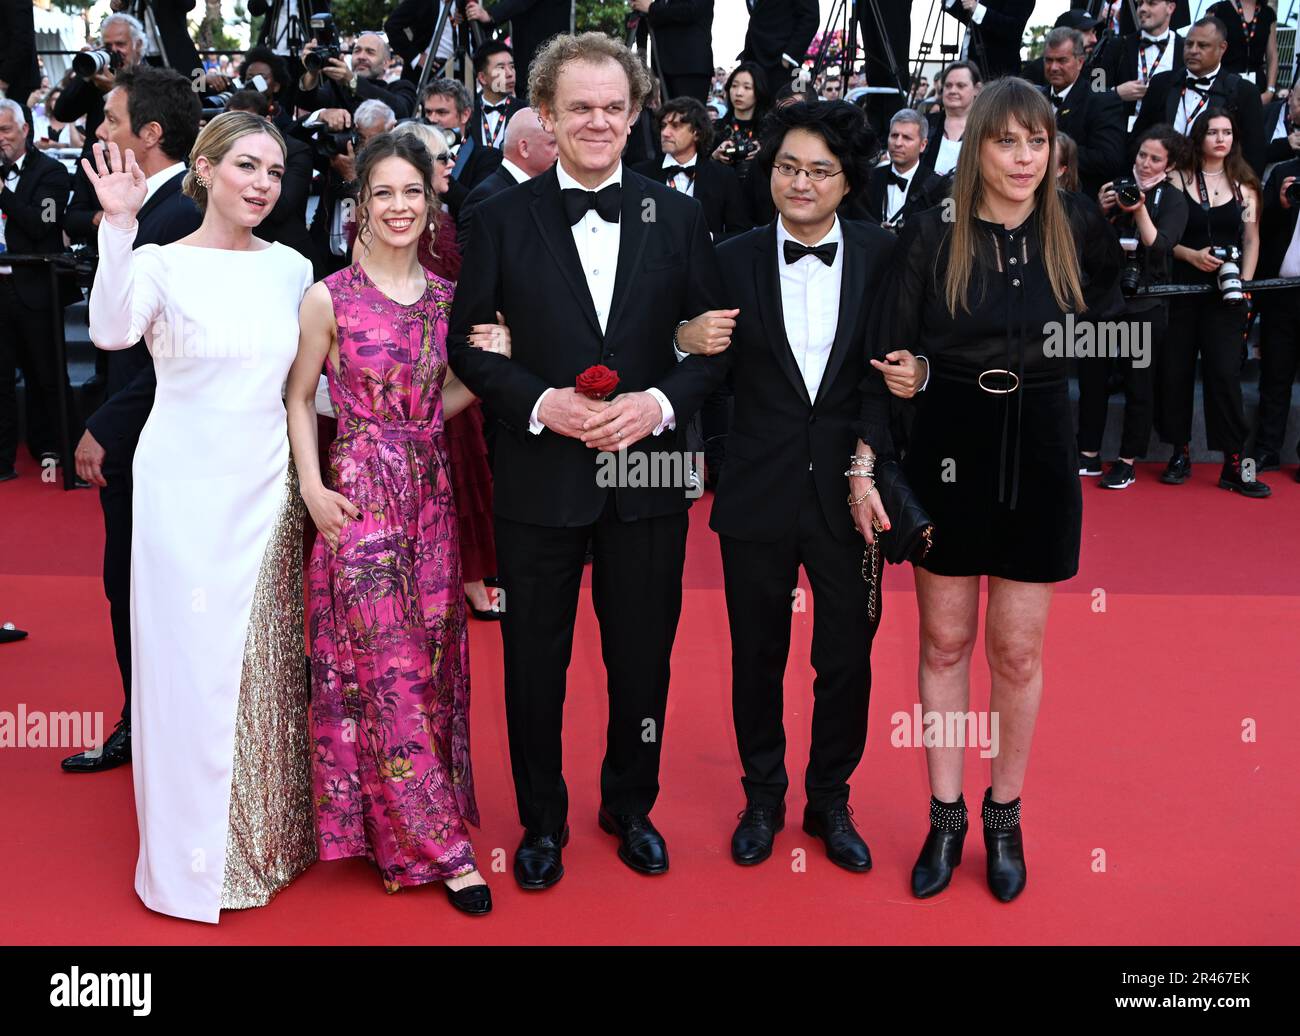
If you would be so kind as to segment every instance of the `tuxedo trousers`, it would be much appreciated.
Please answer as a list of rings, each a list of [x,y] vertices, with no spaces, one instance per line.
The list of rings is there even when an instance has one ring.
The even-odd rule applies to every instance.
[[[14,467],[18,444],[22,437],[17,420],[16,369],[23,368],[25,384],[27,443],[33,459],[38,459],[44,452],[61,452],[58,381],[63,380],[68,400],[67,433],[74,449],[80,437],[81,429],[66,370],[59,368],[55,358],[53,326],[49,306],[32,308],[23,303],[12,283],[13,275],[0,275],[0,387],[0,472]]]
[[[115,450],[106,456],[102,465],[102,471],[106,484],[100,491],[100,503],[104,518],[105,538],[103,566],[103,584],[109,607],[115,654],[124,689],[124,705],[121,718],[129,724],[132,675],[130,590],[131,550],[133,518],[132,506],[133,486],[132,465],[135,443],[131,442],[129,450]]]
[[[1293,386],[1300,363],[1300,289],[1260,292],[1261,354],[1259,384],[1260,399],[1257,430],[1256,455],[1281,452],[1284,440]]]
[[[568,795],[562,771],[562,721],[584,561],[589,543],[592,551],[591,587],[607,684],[608,719],[600,782],[602,804],[615,814],[648,814],[656,802],[672,648],[680,614],[687,525],[687,512],[630,521],[619,520],[612,491],[602,513],[594,524],[559,528],[523,523],[495,516],[498,579],[504,595],[502,622],[506,711],[511,763],[520,822],[531,833],[558,833],[567,821]]]
[[[870,653],[879,620],[869,620],[867,587],[862,575],[863,541],[836,539],[825,519],[809,471],[795,525],[776,542],[754,542],[720,534],[725,593],[732,644],[732,701],[734,726],[743,770],[742,785],[749,803],[772,806],[782,803],[789,784],[785,765],[784,680],[794,615],[806,616],[806,603],[797,585],[799,565],[803,566],[812,589],[812,666],[814,671],[811,747],[804,783],[809,807],[819,811],[848,802],[850,778],[865,749],[871,680]]]

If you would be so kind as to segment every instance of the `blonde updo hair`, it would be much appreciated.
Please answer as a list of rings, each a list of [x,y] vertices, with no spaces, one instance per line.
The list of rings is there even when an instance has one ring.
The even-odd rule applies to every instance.
[[[271,136],[281,149],[282,154],[287,155],[287,149],[281,133],[268,119],[249,111],[230,110],[222,113],[207,123],[199,133],[190,153],[188,170],[182,184],[182,192],[193,200],[202,213],[206,211],[209,190],[198,182],[197,161],[199,157],[206,158],[213,167],[220,162],[239,138],[254,134],[263,133]]]

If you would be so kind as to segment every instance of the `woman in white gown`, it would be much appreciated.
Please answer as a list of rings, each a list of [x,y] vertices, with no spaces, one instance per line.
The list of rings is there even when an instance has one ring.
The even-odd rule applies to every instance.
[[[303,659],[302,509],[290,460],[282,389],[297,349],[299,303],[313,280],[309,261],[280,243],[266,244],[251,234],[277,201],[286,156],[282,138],[269,122],[251,113],[230,111],[200,131],[183,188],[205,213],[199,230],[176,243],[131,250],[147,182],[132,153],[108,144],[108,163],[96,147],[94,167],[82,160],[104,213],[98,232],[100,259],[90,303],[90,336],[100,349],[122,349],[144,337],[154,360],[157,397],[135,452],[131,586],[135,798],[141,844],[134,887],[148,908],[174,916],[216,923],[220,910],[262,906],[316,859],[309,763],[308,689]]]

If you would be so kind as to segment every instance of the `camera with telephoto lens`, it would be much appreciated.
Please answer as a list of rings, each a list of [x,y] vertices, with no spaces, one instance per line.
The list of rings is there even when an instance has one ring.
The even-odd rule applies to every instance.
[[[316,150],[326,158],[347,154],[349,143],[356,152],[361,149],[360,137],[355,130],[351,128],[340,131],[332,131],[323,125],[318,127],[313,139]]]
[[[1290,183],[1282,193],[1283,198],[1292,206],[1300,206],[1300,177]]]
[[[255,90],[259,93],[266,93],[269,88],[265,78],[260,75],[256,75],[246,82],[237,78],[233,80],[231,89],[222,92],[201,97],[201,105],[200,118],[208,122],[225,111],[234,95],[243,90]]]
[[[89,79],[101,73],[108,71],[116,72],[123,67],[123,58],[115,51],[101,49],[80,52],[73,56],[71,64],[73,72],[80,78]]]
[[[1111,186],[1116,195],[1121,206],[1130,208],[1137,205],[1141,200],[1141,190],[1135,179],[1131,177],[1121,177],[1114,180]]]
[[[1142,269],[1135,256],[1130,253],[1121,272],[1120,285],[1122,293],[1126,298],[1136,294],[1141,285],[1142,279]]]
[[[314,39],[317,45],[315,49],[304,53],[302,57],[303,68],[311,74],[319,74],[329,61],[340,57],[341,53],[334,27],[333,16],[327,12],[311,15],[310,22]]]
[[[1243,304],[1245,296],[1243,291],[1240,266],[1241,250],[1235,246],[1212,246],[1209,253],[1223,262],[1217,269],[1217,285],[1225,304],[1238,305]]]

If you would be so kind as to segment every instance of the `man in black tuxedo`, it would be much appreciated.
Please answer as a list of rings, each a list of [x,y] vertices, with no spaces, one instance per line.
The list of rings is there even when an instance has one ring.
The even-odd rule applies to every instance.
[[[714,0],[629,0],[631,9],[641,15],[642,22],[653,34],[652,62],[654,72],[666,82],[666,98],[691,97],[703,103],[707,101],[713,72],[712,31]]]
[[[421,100],[424,121],[441,129],[454,131],[460,143],[451,148],[454,159],[448,191],[443,196],[454,218],[459,218],[460,210],[472,189],[498,168],[502,160],[501,149],[478,144],[469,125],[473,112],[473,105],[468,91],[460,81],[445,78],[431,81],[424,89]]]
[[[341,58],[331,58],[318,74],[304,70],[298,84],[297,107],[310,112],[341,109],[352,113],[362,101],[372,99],[381,100],[393,110],[398,119],[404,119],[416,113],[416,90],[413,84],[403,79],[388,83],[382,78],[392,54],[388,44],[379,33],[368,32],[356,36],[351,53],[351,67]],[[302,49],[303,56],[317,49],[318,44],[314,36]]]
[[[0,254],[0,391],[0,482],[16,477],[14,465],[19,437],[16,415],[16,366],[23,367],[26,385],[28,444],[33,456],[42,461],[61,457],[59,382],[67,386],[67,372],[57,368],[54,356],[50,277],[45,267],[6,267]],[[71,179],[62,164],[33,146],[24,106],[12,98],[0,100],[0,212],[4,215],[7,250],[15,254],[46,254],[63,252],[62,223]],[[80,431],[68,389],[69,410],[66,431],[73,442]],[[72,302],[75,291],[65,278],[61,280],[62,304]]]
[[[500,0],[487,6],[471,0],[466,6],[466,16],[488,26],[499,27],[510,22],[509,35],[515,56],[517,72],[526,90],[534,56],[543,43],[554,35],[573,32],[571,0]]]
[[[1285,100],[1272,101],[1264,113],[1265,138],[1268,142],[1265,151],[1265,162],[1269,164],[1288,161],[1300,156],[1300,88],[1293,87]]]
[[[459,251],[463,257],[468,246],[471,224],[476,207],[489,198],[550,169],[556,160],[557,152],[554,134],[544,128],[533,109],[525,107],[515,113],[506,129],[502,162],[496,169],[469,192],[461,206],[456,220]]]
[[[478,89],[474,101],[474,110],[470,125],[477,145],[502,149],[507,124],[517,112],[527,107],[527,102],[515,96],[516,78],[513,54],[509,46],[499,40],[488,40],[472,55]]]
[[[131,664],[130,570],[132,522],[132,464],[138,438],[153,405],[156,384],[153,362],[143,339],[129,349],[109,352],[105,402],[89,418],[76,452],[78,476],[100,487],[105,526],[104,589],[109,602],[115,651],[123,685],[125,701],[120,721],[97,757],[81,753],[63,760],[63,769],[72,772],[100,772],[131,761],[130,720]],[[186,159],[197,136],[200,103],[187,78],[173,71],[144,66],[120,72],[106,103],[112,117],[101,124],[97,140],[132,149],[148,183],[146,200],[137,217],[136,245],[172,243],[197,230],[202,217],[191,199],[181,193]]]
[[[1261,328],[1260,399],[1255,451],[1260,470],[1276,470],[1279,465],[1294,382],[1300,366],[1300,288],[1258,292]],[[1300,159],[1293,159],[1275,166],[1263,186],[1263,217],[1261,221],[1259,262],[1256,271],[1256,278],[1300,277],[1300,206],[1286,197],[1287,189],[1300,182]],[[1300,481],[1300,468],[1295,477]]]
[[[1084,76],[1087,76],[1092,68],[1098,65],[1096,57],[1097,53],[1098,32],[1105,24],[1104,19],[1095,17],[1082,10],[1069,10],[1058,16],[1053,27],[1065,27],[1077,29],[1084,36],[1085,60]],[[1043,56],[1023,62],[1020,74],[1023,78],[1040,87],[1049,85],[1045,75]],[[1113,48],[1109,43],[1102,49],[1108,54]]]
[[[853,215],[894,231],[901,228],[909,216],[940,203],[948,191],[948,179],[935,174],[921,163],[921,156],[927,146],[928,122],[918,111],[903,107],[890,119],[888,145],[889,162],[874,169],[862,197],[861,209]]]
[[[1057,128],[1071,137],[1078,146],[1078,167],[1082,192],[1094,198],[1102,185],[1125,167],[1125,122],[1120,99],[1112,93],[1094,90],[1090,79],[1082,74],[1085,60],[1083,37],[1077,30],[1064,27],[1051,30],[1045,39],[1044,67],[1049,86],[1041,89],[1055,110]]]
[[[624,44],[598,32],[554,38],[536,56],[533,98],[542,122],[555,133],[560,158],[554,169],[485,201],[475,214],[465,259],[468,275],[457,284],[448,340],[451,367],[508,428],[497,435],[494,463],[494,502],[499,579],[504,596],[503,626],[506,712],[517,803],[525,833],[514,860],[514,875],[524,889],[547,889],[563,876],[561,850],[568,838],[568,796],[561,768],[562,711],[585,553],[591,544],[593,597],[608,680],[609,720],[601,780],[600,825],[620,838],[619,857],[639,873],[662,874],[669,868],[665,842],[648,818],[656,799],[672,647],[680,614],[690,474],[683,444],[683,426],[723,376],[720,359],[673,354],[677,330],[690,334],[720,302],[720,278],[700,205],[623,167],[620,158],[627,132],[649,88],[649,72]],[[512,357],[489,356],[468,343],[470,327],[500,310],[512,332]],[[611,403],[575,391],[577,376],[598,363],[618,372],[617,396]]]
[[[649,161],[634,167],[635,171],[696,199],[704,209],[706,222],[715,242],[749,229],[754,225],[745,205],[739,181],[733,169],[710,159],[713,131],[708,111],[701,102],[689,97],[678,97],[664,104],[658,112],[662,159]]]
[[[1185,71],[1161,73],[1152,79],[1132,131],[1133,138],[1140,137],[1150,126],[1169,122],[1179,133],[1188,134],[1197,116],[1208,109],[1223,108],[1235,116],[1241,137],[1242,155],[1259,176],[1264,171],[1265,151],[1262,106],[1258,89],[1238,74],[1225,72],[1220,65],[1227,46],[1225,28],[1217,18],[1207,17],[1196,21],[1188,32],[1183,48]]]
[[[1181,73],[1184,68],[1182,37],[1171,27],[1171,21],[1178,5],[1172,0],[1140,0],[1136,6],[1140,30],[1108,41],[1098,66],[1104,73],[1104,87],[1115,94],[1124,105],[1129,126],[1133,123],[1154,77],[1165,72]]]
[[[750,15],[743,51],[738,55],[741,61],[755,61],[764,72],[768,90],[774,94],[782,83],[790,82],[792,72],[801,66],[809,46],[819,27],[820,17],[817,0],[746,0]]]
[[[1021,70],[1021,49],[1026,26],[1035,6],[1035,0],[943,0],[945,12],[967,26],[960,52],[961,60],[972,60],[979,65],[984,82],[1006,75],[1019,75]]]
[[[861,382],[867,370],[867,328],[871,301],[881,298],[895,238],[880,228],[837,218],[836,210],[849,192],[865,188],[872,137],[862,110],[846,102],[799,103],[776,109],[765,132],[756,175],[768,181],[779,215],[773,223],[726,242],[718,252],[727,296],[740,308],[729,348],[723,353],[734,382],[735,414],[725,468],[716,491],[710,526],[719,534],[732,647],[732,708],[747,803],[731,844],[733,860],[745,866],[768,858],[784,821],[788,780],[784,761],[783,692],[799,566],[806,570],[814,594],[812,744],[806,775],[805,832],[824,841],[831,862],[858,873],[871,869],[870,852],[850,816],[848,779],[860,761],[866,743],[871,647],[878,620],[868,615],[868,593],[860,571],[864,546],[846,501],[848,460],[854,451]]]
[[[0,0],[0,90],[7,97],[26,107],[29,96],[40,86],[40,81],[32,4],[27,0]]]

